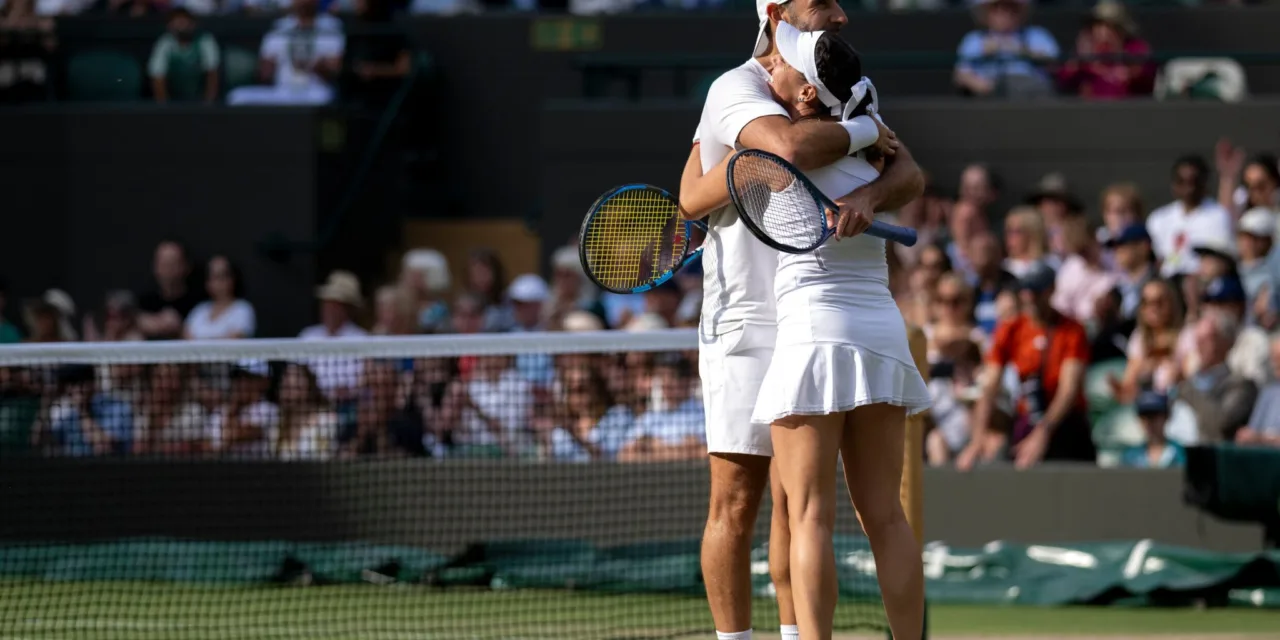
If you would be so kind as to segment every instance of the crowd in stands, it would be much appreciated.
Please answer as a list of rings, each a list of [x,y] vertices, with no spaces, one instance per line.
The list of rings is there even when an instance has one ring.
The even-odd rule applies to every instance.
[[[1190,154],[1171,164],[1169,202],[1148,211],[1135,186],[1119,181],[1087,203],[1060,173],[1045,176],[1012,211],[994,210],[1006,189],[991,168],[975,163],[962,172],[954,198],[937,185],[895,215],[922,235],[918,246],[889,250],[891,287],[907,321],[925,331],[934,405],[928,416],[927,462],[968,468],[1005,459],[1024,467],[1055,459],[1147,466],[1179,465],[1185,446],[1225,442],[1280,447],[1280,336],[1280,250],[1273,248],[1280,214],[1280,168],[1272,155],[1251,156],[1225,140],[1215,150],[1216,183],[1208,161]],[[363,454],[632,461],[695,458],[704,454],[696,353],[630,355],[566,354],[382,360],[334,357],[290,362],[0,369],[0,443],[69,455],[104,453],[220,455],[310,459]],[[320,322],[297,333],[302,340],[429,334],[663,329],[697,326],[702,276],[696,266],[643,296],[601,293],[586,279],[572,243],[554,252],[549,281],[531,272],[508,279],[500,256],[484,249],[472,255],[459,275],[436,249],[407,251],[397,278],[366,298],[356,275],[335,270],[316,291]],[[56,288],[22,304],[23,329],[0,323],[0,340],[42,342],[253,338],[257,334],[254,305],[234,261],[217,255],[195,266],[181,244],[166,240],[154,252],[152,286],[107,293],[100,308],[80,315],[72,298]]]

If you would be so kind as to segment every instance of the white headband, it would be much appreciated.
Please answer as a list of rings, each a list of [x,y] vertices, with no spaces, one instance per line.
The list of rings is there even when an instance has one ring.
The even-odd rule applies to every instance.
[[[841,115],[841,103],[827,88],[819,78],[814,51],[817,42],[825,32],[824,31],[802,32],[787,22],[781,21],[777,24],[775,35],[778,50],[785,62],[802,73],[808,83],[817,89],[819,100],[830,109],[832,115]]]

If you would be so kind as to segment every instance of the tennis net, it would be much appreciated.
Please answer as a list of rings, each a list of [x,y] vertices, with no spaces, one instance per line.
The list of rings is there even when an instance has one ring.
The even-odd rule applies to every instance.
[[[507,638],[665,638],[706,635],[711,628],[697,559],[708,494],[694,331],[659,332],[438,336],[319,341],[272,340],[170,343],[24,345],[0,349],[0,638],[99,638],[189,640],[197,638]],[[837,547],[842,598],[837,627],[885,629],[870,551],[845,501]],[[761,510],[753,562],[755,628],[778,628],[766,557],[768,504]]]

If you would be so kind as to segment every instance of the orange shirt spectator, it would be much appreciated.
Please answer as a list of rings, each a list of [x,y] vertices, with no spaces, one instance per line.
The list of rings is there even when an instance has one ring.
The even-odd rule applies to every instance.
[[[1095,6],[1088,25],[1078,36],[1075,57],[1064,64],[1059,71],[1059,82],[1064,90],[1078,92],[1082,97],[1096,99],[1114,99],[1152,94],[1156,69],[1151,61],[1151,49],[1148,43],[1136,35],[1136,27],[1122,4],[1113,0],[1103,0]]]
[[[1089,354],[1089,341],[1084,326],[1067,316],[1061,316],[1050,332],[1040,323],[1025,315],[1019,315],[997,327],[987,361],[991,365],[1001,369],[1012,364],[1021,380],[1039,377],[1044,397],[1051,399],[1056,394],[1061,378],[1062,364],[1070,359],[1087,363]],[[1082,387],[1073,401],[1072,410],[1079,411],[1088,410]],[[1019,407],[1019,412],[1025,415],[1029,409],[1024,401]],[[1047,407],[1041,406],[1038,411],[1043,411]]]

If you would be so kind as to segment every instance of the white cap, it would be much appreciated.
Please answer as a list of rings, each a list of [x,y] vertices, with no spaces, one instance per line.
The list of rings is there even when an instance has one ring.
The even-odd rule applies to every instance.
[[[670,328],[668,324],[659,314],[646,312],[631,319],[624,328],[627,331],[638,332],[662,330]]]
[[[1253,236],[1270,238],[1274,237],[1277,223],[1275,213],[1267,207],[1255,207],[1246,211],[1241,217],[1238,224],[1239,231]]]
[[[523,274],[514,279],[509,288],[507,294],[512,301],[519,302],[542,302],[547,299],[549,292],[548,286],[542,278],[534,274]]]
[[[768,38],[766,34],[766,29],[769,22],[767,10],[769,5],[774,4],[781,6],[786,4],[791,0],[756,0],[756,8],[759,21],[759,26],[757,38],[754,47],[752,57],[758,57],[764,54],[768,48]]]
[[[1237,259],[1237,249],[1236,244],[1233,239],[1214,235],[1214,236],[1198,239],[1193,242],[1193,251],[1198,254],[1210,254],[1220,256],[1232,260]]]
[[[562,329],[567,332],[597,331],[601,331],[605,329],[603,322],[597,315],[586,311],[578,310],[567,313],[562,322]]]
[[[574,271],[580,274],[584,273],[580,258],[578,248],[573,246],[567,246],[557,249],[552,256],[552,265],[554,269],[561,270],[561,269]]]
[[[430,292],[437,293],[448,290],[451,285],[451,273],[446,258],[438,251],[431,249],[414,249],[407,252],[403,257],[402,268],[408,270],[422,273],[425,285]]]

